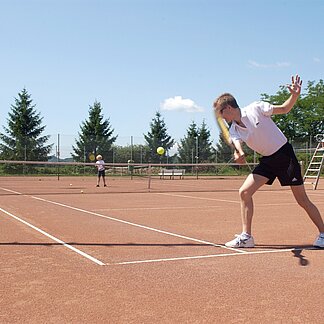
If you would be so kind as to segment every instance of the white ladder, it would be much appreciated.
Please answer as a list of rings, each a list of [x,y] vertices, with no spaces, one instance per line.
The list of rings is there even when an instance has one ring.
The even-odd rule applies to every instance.
[[[304,183],[307,184],[311,184],[313,185],[313,189],[316,190],[319,181],[321,170],[323,165],[324,157],[324,142],[319,142],[312,157],[304,176]]]

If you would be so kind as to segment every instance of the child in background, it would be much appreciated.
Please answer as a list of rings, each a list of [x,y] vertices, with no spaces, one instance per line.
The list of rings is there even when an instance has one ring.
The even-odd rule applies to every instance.
[[[97,155],[96,160],[97,158],[96,165],[96,166],[98,170],[97,183],[97,187],[99,187],[100,182],[100,178],[102,177],[104,185],[104,187],[106,187],[105,174],[105,164],[104,160],[103,160],[101,155]]]

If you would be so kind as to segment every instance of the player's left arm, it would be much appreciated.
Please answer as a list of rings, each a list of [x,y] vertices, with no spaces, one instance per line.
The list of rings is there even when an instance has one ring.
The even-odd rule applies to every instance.
[[[281,105],[273,105],[273,110],[272,114],[274,115],[279,114],[285,114],[289,113],[295,104],[297,100],[301,93],[302,81],[299,75],[295,75],[297,76],[292,76],[292,80],[291,84],[287,85],[287,87],[290,93],[290,97]]]

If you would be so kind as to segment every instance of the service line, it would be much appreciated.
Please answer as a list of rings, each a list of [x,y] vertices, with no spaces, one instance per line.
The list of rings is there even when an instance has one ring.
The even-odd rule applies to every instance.
[[[256,255],[274,253],[281,253],[298,251],[307,250],[318,250],[318,249],[314,247],[312,248],[293,248],[276,250],[248,251],[243,251],[246,253],[237,253],[239,252],[232,253],[214,254],[210,255],[194,256],[182,257],[154,259],[148,260],[143,260],[127,261],[110,264],[108,264],[112,266],[115,265],[129,265],[133,264],[152,263],[164,262],[173,261],[189,260],[202,259],[210,258],[225,257],[241,256],[244,255],[244,256],[249,255]]]

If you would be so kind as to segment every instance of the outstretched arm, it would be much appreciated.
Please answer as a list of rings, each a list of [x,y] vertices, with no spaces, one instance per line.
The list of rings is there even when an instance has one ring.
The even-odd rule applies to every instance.
[[[281,105],[274,105],[273,108],[273,115],[278,114],[286,114],[290,112],[297,100],[299,96],[301,91],[302,81],[299,75],[294,76],[296,77],[292,76],[292,81],[291,85],[287,85],[288,89],[290,93],[290,97]]]

